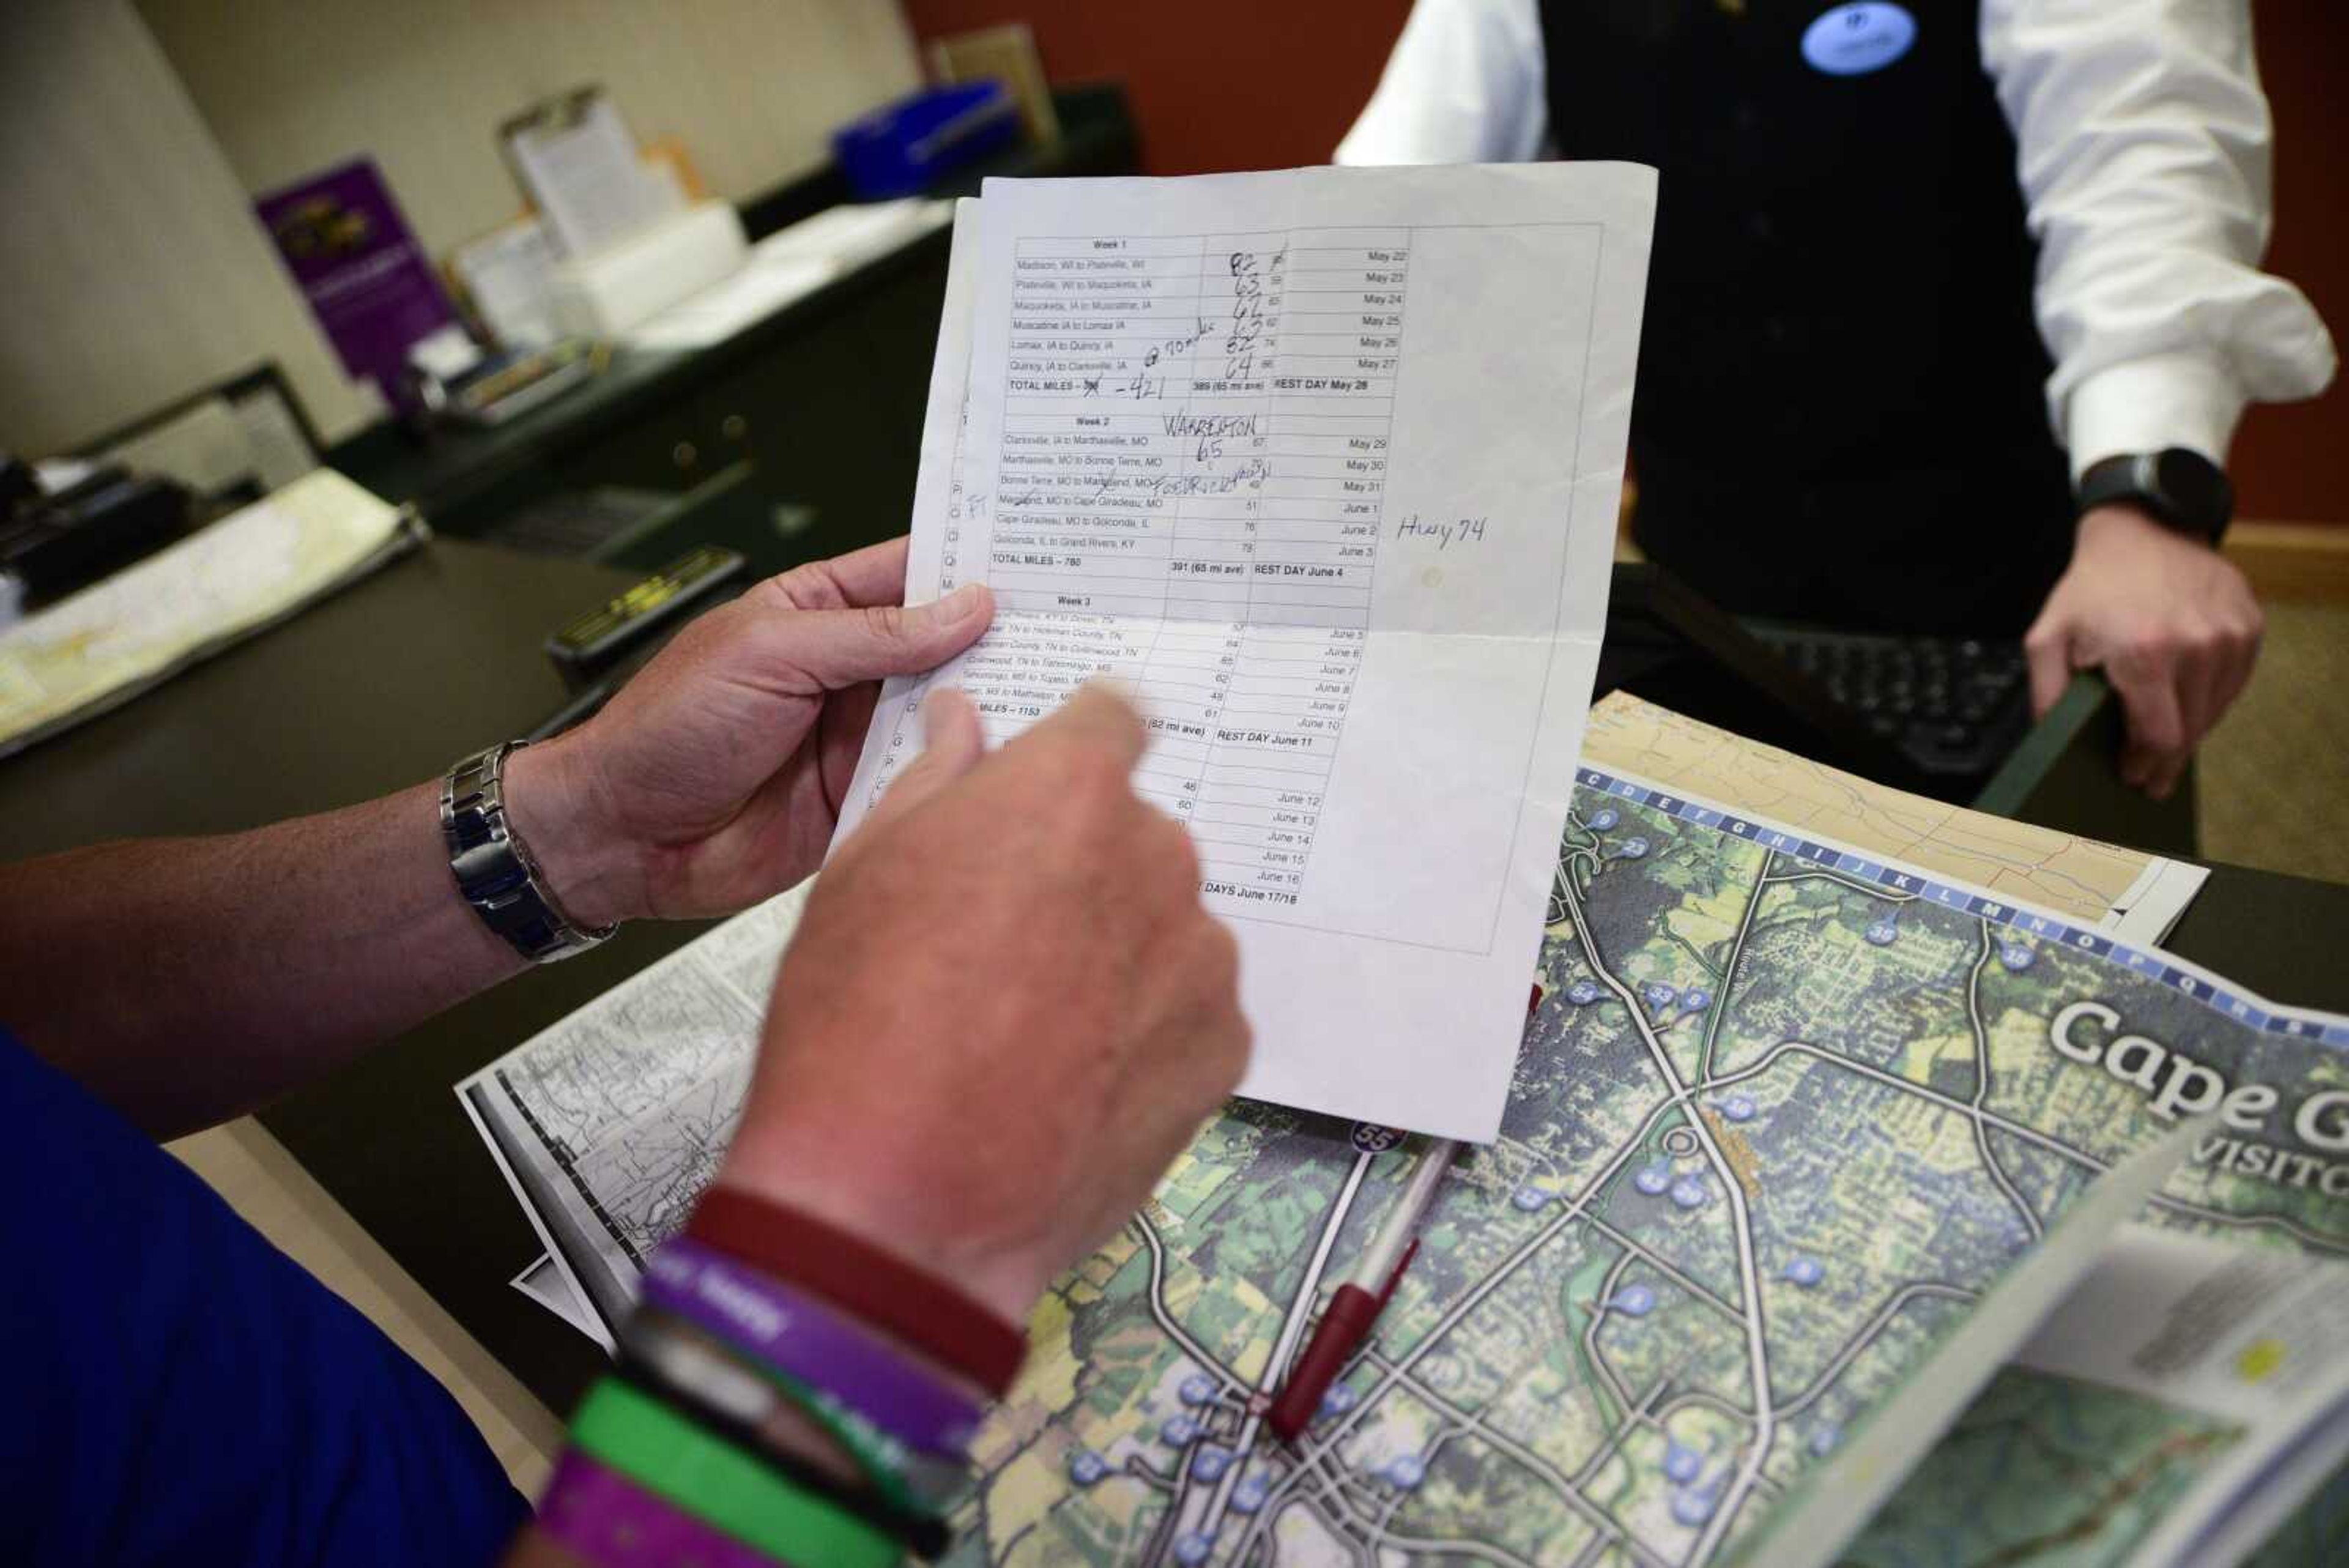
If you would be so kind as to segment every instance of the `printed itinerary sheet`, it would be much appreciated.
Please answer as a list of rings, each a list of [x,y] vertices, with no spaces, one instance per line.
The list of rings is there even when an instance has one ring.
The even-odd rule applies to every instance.
[[[1635,165],[1547,165],[1503,168],[1331,169],[1164,181],[992,182],[957,214],[954,265],[929,406],[906,595],[918,603],[973,579],[992,585],[999,615],[979,646],[925,680],[892,683],[874,722],[840,830],[844,836],[920,747],[919,701],[932,682],[963,687],[1001,742],[1099,677],[1132,693],[1154,732],[1135,784],[1191,831],[1207,904],[1241,939],[1243,1003],[1257,1033],[1247,1096],[1479,1141],[1495,1134],[1525,1020],[1526,967],[1537,946],[1603,623],[1653,209],[1654,174]]]

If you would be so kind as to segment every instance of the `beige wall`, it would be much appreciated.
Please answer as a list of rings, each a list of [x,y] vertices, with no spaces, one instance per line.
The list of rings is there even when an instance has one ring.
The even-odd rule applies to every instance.
[[[495,129],[503,119],[548,94],[591,82],[607,87],[640,139],[679,138],[714,195],[739,202],[819,162],[831,128],[918,84],[920,67],[896,0],[137,0],[248,192],[264,192],[362,152],[373,154],[424,245],[435,254],[512,216],[522,200],[497,150]]]
[[[46,456],[264,359],[276,359],[330,439],[367,422],[372,397],[345,378],[252,214],[248,198],[129,0],[0,0],[0,449]]]
[[[346,379],[251,212],[251,196],[363,151],[375,154],[426,246],[436,254],[512,214],[521,200],[494,147],[495,123],[537,96],[593,80],[611,87],[641,136],[680,138],[714,193],[733,200],[759,193],[822,159],[828,129],[918,81],[915,49],[895,0],[698,0],[657,5],[624,0],[503,0],[498,5],[365,0],[0,0],[0,450],[47,456],[265,359],[275,359],[329,441],[363,427],[379,410],[371,391]]]

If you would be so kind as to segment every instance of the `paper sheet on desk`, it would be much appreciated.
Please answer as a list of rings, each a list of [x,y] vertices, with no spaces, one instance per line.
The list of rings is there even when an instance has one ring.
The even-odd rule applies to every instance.
[[[331,469],[321,469],[0,633],[0,757],[133,698],[172,674],[297,610],[410,547],[421,532],[410,530],[405,514]]]
[[[929,679],[967,689],[999,742],[1102,675],[1133,691],[1154,732],[1136,787],[1188,826],[1204,863],[1203,896],[1241,939],[1243,1001],[1257,1041],[1245,1095],[1480,1141],[1495,1134],[1524,1021],[1526,966],[1537,948],[1602,627],[1654,200],[1653,173],[1627,164],[1316,171],[1163,181],[993,182],[960,212],[917,490],[907,597],[924,601],[969,579],[994,586],[998,620],[977,649]],[[887,688],[841,825],[844,836],[919,746],[920,680]]]
[[[2146,945],[2163,941],[2209,876],[2202,867],[2032,824],[2003,818],[1893,788],[1706,724],[1619,691],[1609,693],[1590,711],[1581,750],[1586,763],[1637,774],[1646,779],[1804,829],[2092,921],[2110,936]]]
[[[946,222],[949,202],[912,198],[891,202],[839,205],[760,240],[740,271],[655,316],[626,334],[626,343],[636,348],[678,350],[703,348],[724,341],[865,262],[931,231]]]

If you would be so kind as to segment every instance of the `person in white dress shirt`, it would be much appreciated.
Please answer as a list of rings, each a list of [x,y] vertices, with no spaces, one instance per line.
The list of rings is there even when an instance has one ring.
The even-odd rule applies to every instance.
[[[1731,610],[1877,629],[2024,637],[2035,707],[2044,711],[2075,670],[2101,666],[2121,695],[2128,724],[2122,776],[2167,797],[2198,743],[2250,679],[2263,623],[2248,583],[2214,548],[2232,507],[2223,462],[2246,403],[2314,396],[2331,379],[2333,345],[2305,296],[2259,267],[2269,234],[2271,121],[2254,64],[2248,0],[1418,0],[1374,95],[1336,154],[1353,165],[1627,158],[1661,170],[1660,209],[1633,425],[1637,538],[1647,552]]]

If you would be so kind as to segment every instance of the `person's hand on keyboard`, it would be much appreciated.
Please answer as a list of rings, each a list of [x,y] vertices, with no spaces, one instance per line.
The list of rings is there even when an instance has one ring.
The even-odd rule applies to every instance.
[[[928,606],[900,607],[907,543],[902,538],[773,576],[688,626],[589,722],[553,742],[516,753],[508,765],[520,829],[550,875],[568,915],[591,926],[640,915],[679,918],[731,913],[793,885],[821,864],[855,766],[883,677],[927,671],[976,641],[992,618],[988,590],[974,584]]]
[[[2248,683],[2264,626],[2260,607],[2243,575],[2212,548],[2173,532],[2130,506],[2095,507],[2080,518],[2074,556],[2025,638],[2035,714],[2044,716],[2075,670],[2101,666],[2123,701],[2128,732],[2119,770],[2124,780],[2161,800],[2173,791],[2194,748]]]

